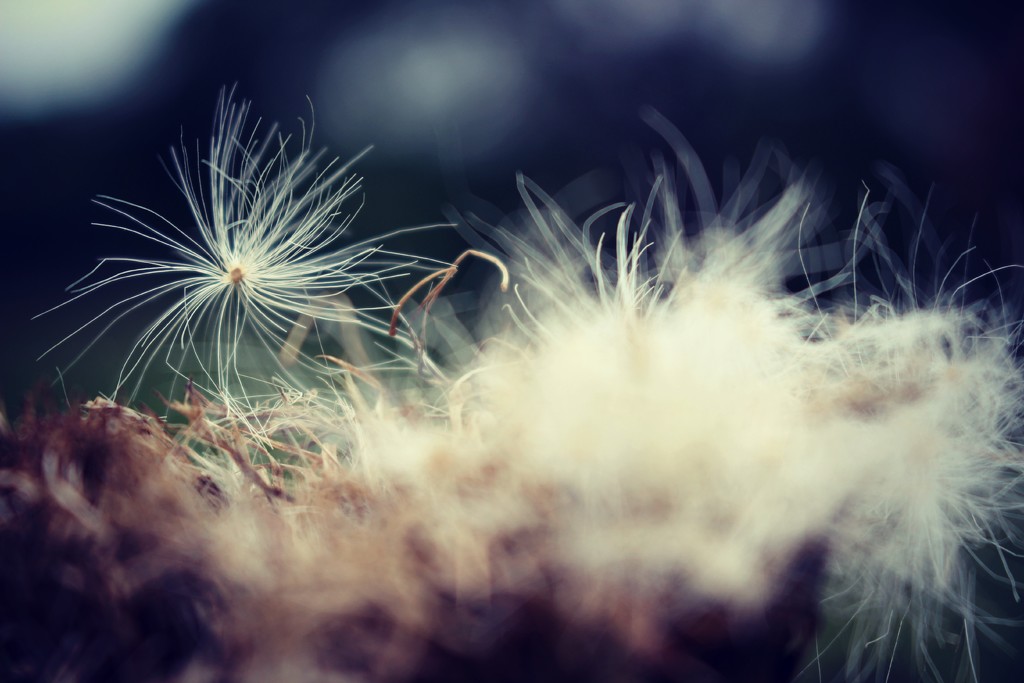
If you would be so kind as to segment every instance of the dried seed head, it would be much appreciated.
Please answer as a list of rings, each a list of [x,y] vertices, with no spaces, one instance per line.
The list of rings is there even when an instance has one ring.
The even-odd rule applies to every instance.
[[[245,268],[240,264],[234,264],[227,273],[226,279],[233,285],[238,285],[245,278],[246,272]]]
[[[371,297],[388,299],[379,291],[383,280],[402,275],[398,269],[423,260],[395,252],[379,256],[385,234],[368,241],[340,244],[359,206],[346,210],[360,191],[360,178],[351,172],[352,162],[330,161],[312,147],[312,127],[303,126],[300,136],[281,135],[273,125],[261,133],[259,122],[248,125],[249,104],[232,100],[232,93],[225,91],[218,104],[213,138],[206,159],[196,159],[188,145],[172,153],[171,165],[192,214],[193,232],[178,226],[154,212],[130,203],[105,197],[98,201],[126,224],[109,224],[172,251],[166,259],[107,258],[72,289],[72,297],[54,310],[116,282],[146,282],[137,293],[116,302],[50,348],[46,354],[107,316],[116,320],[126,311],[162,302],[167,306],[141,333],[122,366],[114,391],[129,401],[141,390],[146,374],[163,366],[173,374],[172,385],[161,392],[173,395],[181,384],[190,381],[228,405],[249,403],[268,390],[268,381],[301,385],[308,371],[321,372],[324,364],[295,351],[287,368],[273,365],[296,319],[358,326],[380,331],[371,311],[338,305],[340,294],[354,287],[372,290]]]

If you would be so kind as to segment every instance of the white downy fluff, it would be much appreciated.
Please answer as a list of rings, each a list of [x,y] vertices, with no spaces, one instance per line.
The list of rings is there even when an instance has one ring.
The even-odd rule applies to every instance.
[[[590,225],[579,228],[549,197],[521,178],[526,220],[513,228],[482,229],[507,252],[519,301],[508,308],[516,324],[494,335],[456,393],[458,438],[444,450],[470,459],[495,458],[527,479],[553,482],[575,502],[563,510],[558,541],[572,564],[588,575],[652,585],[681,581],[692,599],[723,602],[738,610],[755,609],[771,597],[781,573],[807,543],[821,544],[829,549],[829,608],[834,616],[856,614],[849,673],[876,659],[888,664],[898,629],[910,635],[925,666],[928,648],[950,628],[966,630],[970,650],[977,613],[972,598],[976,550],[990,544],[1001,555],[1019,544],[1015,518],[1022,504],[1020,434],[1022,387],[1015,327],[983,302],[967,307],[951,290],[918,307],[919,292],[869,296],[857,283],[859,236],[872,235],[882,262],[892,262],[877,239],[879,218],[866,209],[850,246],[854,261],[819,284],[794,292],[785,289],[804,236],[812,234],[815,198],[799,179],[784,178],[784,189],[766,204],[758,204],[761,168],[742,181],[735,195],[720,210],[688,148],[670,133],[694,198],[695,215],[685,221],[668,167],[663,166],[642,218],[634,207],[619,208],[617,229],[596,238]],[[895,272],[900,283],[914,278]]]

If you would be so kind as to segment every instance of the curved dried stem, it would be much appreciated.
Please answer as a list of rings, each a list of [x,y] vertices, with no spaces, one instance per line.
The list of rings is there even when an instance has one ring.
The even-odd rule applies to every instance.
[[[510,277],[508,269],[498,257],[488,253],[473,249],[468,249],[458,256],[449,267],[437,270],[427,275],[418,282],[400,298],[396,305],[390,322],[389,331],[390,336],[396,336],[402,308],[412,297],[419,290],[440,276],[441,280],[427,295],[421,305],[424,311],[424,319],[443,288],[454,276],[458,271],[459,264],[471,255],[487,261],[495,265],[501,273],[502,277],[500,288],[502,292],[507,292],[509,285]]]
[[[335,307],[339,313],[338,317],[331,320],[338,323],[338,339],[346,353],[352,357],[356,365],[370,365],[370,359],[359,327],[356,323],[356,307],[346,294],[339,292],[324,301]],[[313,316],[304,313],[294,323],[278,353],[278,359],[283,367],[289,368],[297,362],[301,354],[301,348],[306,339],[315,320]]]

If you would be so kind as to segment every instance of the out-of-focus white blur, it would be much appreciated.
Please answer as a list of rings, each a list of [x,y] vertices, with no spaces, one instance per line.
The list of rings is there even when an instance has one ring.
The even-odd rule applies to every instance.
[[[0,4],[0,116],[36,116],[51,110],[79,107],[100,103],[117,93],[141,75],[163,46],[170,30],[183,15],[202,0],[3,0]]]
[[[468,8],[450,7],[436,13],[410,12],[399,18],[389,17],[360,33],[341,35],[321,71],[315,99],[326,123],[338,137],[374,140],[386,155],[391,148],[405,155],[436,153],[439,135],[446,144],[454,134],[468,158],[483,155],[499,145],[527,108],[532,94],[531,74],[522,45],[492,13],[481,15]]]

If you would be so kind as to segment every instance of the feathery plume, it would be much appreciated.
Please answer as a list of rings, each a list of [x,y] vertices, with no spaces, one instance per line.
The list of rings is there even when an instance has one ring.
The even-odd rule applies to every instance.
[[[414,267],[414,258],[382,249],[385,236],[343,245],[340,240],[357,212],[360,180],[350,169],[365,151],[348,162],[328,161],[312,147],[313,128],[304,126],[297,146],[273,126],[260,137],[259,122],[249,126],[249,103],[235,103],[230,93],[221,93],[209,155],[198,165],[184,145],[171,156],[177,186],[187,202],[193,229],[182,228],[153,210],[107,196],[96,202],[116,214],[120,222],[97,225],[123,231],[172,251],[172,258],[115,257],[102,259],[96,268],[69,288],[74,296],[53,310],[121,282],[145,283],[138,291],[112,304],[50,349],[48,353],[93,325],[105,325],[98,338],[126,315],[157,301],[170,302],[144,329],[122,366],[114,391],[127,401],[135,397],[153,363],[166,365],[178,381],[189,380],[231,406],[237,399],[248,404],[278,391],[272,378],[302,385],[295,366],[325,367],[301,352],[301,341],[316,321],[383,331],[368,309],[356,309],[344,293],[355,286],[369,290],[381,306],[390,310],[390,302],[380,283],[399,274],[399,268]],[[102,274],[110,266],[118,268],[113,274]]]

